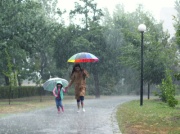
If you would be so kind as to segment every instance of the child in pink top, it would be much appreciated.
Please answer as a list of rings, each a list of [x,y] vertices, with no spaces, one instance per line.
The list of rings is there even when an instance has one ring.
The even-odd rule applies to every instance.
[[[64,97],[63,92],[65,92],[65,89],[64,89],[61,81],[58,81],[56,84],[55,88],[53,90],[53,94],[55,97],[56,106],[59,114],[60,112],[60,107],[62,110],[62,112],[64,112],[64,108],[62,102],[62,101]]]

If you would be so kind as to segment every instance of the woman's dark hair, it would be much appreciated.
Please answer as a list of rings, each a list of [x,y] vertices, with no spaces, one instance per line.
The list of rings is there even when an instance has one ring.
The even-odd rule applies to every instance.
[[[80,64],[76,63],[73,67],[73,69],[71,75],[71,77],[76,70],[75,68],[78,67],[80,68],[80,70],[83,74],[83,79],[85,79],[86,75],[84,72],[84,70],[85,69],[81,68]]]
[[[75,68],[78,67],[79,67],[81,72],[83,70],[80,65],[81,64],[76,63],[73,67],[73,69],[71,75],[72,77],[72,74],[76,71]]]

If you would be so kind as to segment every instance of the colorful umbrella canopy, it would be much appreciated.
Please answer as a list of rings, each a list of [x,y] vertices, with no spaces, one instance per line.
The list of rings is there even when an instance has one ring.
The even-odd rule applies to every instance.
[[[68,62],[78,63],[89,62],[98,62],[99,60],[96,56],[90,53],[86,52],[83,52],[75,54],[73,56],[68,59]]]
[[[51,78],[46,81],[43,85],[44,90],[50,91],[54,91],[53,90],[56,85],[57,80],[58,81],[61,81],[64,88],[65,87],[68,85],[68,81],[62,78],[55,77],[57,78]]]

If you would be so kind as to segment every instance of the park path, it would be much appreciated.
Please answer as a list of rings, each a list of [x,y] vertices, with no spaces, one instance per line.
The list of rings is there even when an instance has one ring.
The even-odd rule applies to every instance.
[[[126,102],[137,99],[139,98],[136,96],[118,96],[116,97],[102,97],[99,99],[85,99],[85,107],[86,111],[85,113],[81,111],[80,113],[75,112],[77,111],[75,99],[73,102],[64,103],[65,111],[64,113],[58,114],[57,113],[56,108],[55,106],[49,107],[45,109],[38,110],[24,113],[16,114],[6,117],[0,119],[0,134],[121,134],[120,130],[119,130],[117,122],[115,116],[117,106]]]

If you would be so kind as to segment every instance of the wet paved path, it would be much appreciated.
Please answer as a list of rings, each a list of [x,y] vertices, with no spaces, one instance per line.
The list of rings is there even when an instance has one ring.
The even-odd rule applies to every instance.
[[[0,119],[0,134],[121,134],[116,121],[115,114],[116,110],[116,106],[123,103],[132,100],[137,99],[140,97],[130,96],[121,96],[117,97],[105,97],[98,99],[85,99],[85,107],[86,111],[84,114],[82,111],[79,113],[76,112],[77,108],[76,107],[76,103],[75,101],[70,103],[64,103],[65,111],[64,113],[58,114],[57,114],[55,106],[47,108],[42,110],[38,110],[31,112],[24,113],[13,115],[6,117]]]

